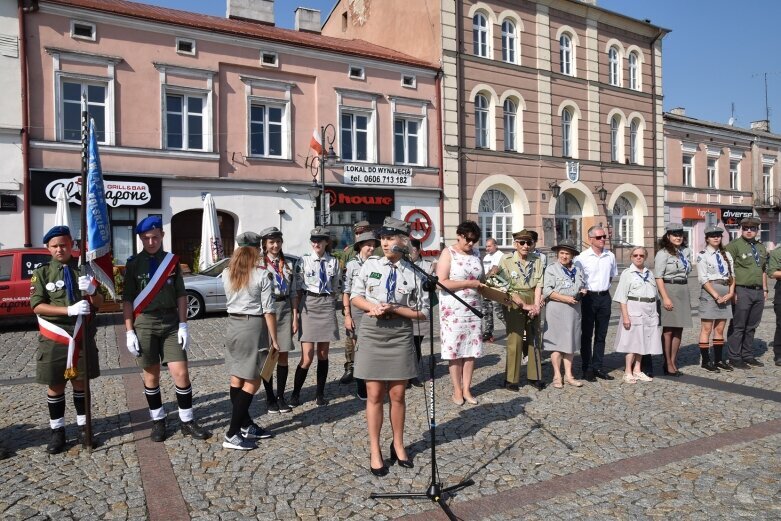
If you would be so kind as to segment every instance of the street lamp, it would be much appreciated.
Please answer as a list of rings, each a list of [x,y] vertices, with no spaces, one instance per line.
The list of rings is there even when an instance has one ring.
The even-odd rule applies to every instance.
[[[550,191],[551,189],[552,197],[555,199],[559,197],[561,191],[561,187],[554,181],[552,181],[548,184]]]
[[[325,170],[326,166],[331,167],[340,159],[334,151],[333,145],[335,141],[336,133],[335,127],[330,123],[320,128],[320,140],[321,150],[320,155],[311,157],[306,159],[305,167],[309,169],[312,176],[312,191],[318,190],[320,198],[320,214],[319,225],[325,226],[327,218],[327,199],[325,187]],[[324,148],[327,143],[328,149]]]

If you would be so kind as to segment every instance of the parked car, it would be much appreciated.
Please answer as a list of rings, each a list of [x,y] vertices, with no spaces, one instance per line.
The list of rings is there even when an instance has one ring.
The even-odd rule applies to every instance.
[[[19,248],[15,249],[0,250],[0,320],[31,318],[33,314],[30,304],[30,280],[35,269],[45,263],[50,261],[51,255],[46,248]],[[78,256],[78,252],[74,250],[73,255]]]
[[[222,275],[230,260],[226,258],[221,260],[211,267],[198,274],[184,274],[184,281],[187,294],[187,320],[201,318],[205,313],[223,311],[227,310],[227,301],[224,289]],[[298,260],[298,256],[284,255],[293,265]]]

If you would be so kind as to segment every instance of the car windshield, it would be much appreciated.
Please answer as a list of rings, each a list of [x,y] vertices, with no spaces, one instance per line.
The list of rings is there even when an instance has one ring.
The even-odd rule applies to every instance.
[[[219,261],[214,265],[207,269],[200,272],[199,274],[212,277],[216,277],[221,274],[228,265],[230,259],[226,258]]]

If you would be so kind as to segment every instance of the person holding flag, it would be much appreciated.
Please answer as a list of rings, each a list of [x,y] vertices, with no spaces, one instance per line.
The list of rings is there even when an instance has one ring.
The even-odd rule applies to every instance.
[[[159,385],[161,364],[167,365],[175,384],[182,434],[198,439],[207,439],[212,435],[197,423],[193,416],[192,405],[192,389],[188,371],[187,350],[189,343],[187,316],[186,294],[178,257],[162,249],[163,232],[161,217],[149,216],[137,224],[136,231],[143,245],[143,251],[136,256],[128,259],[124,281],[123,306],[127,347],[130,353],[137,357],[137,363],[143,370],[144,390],[150,410],[150,416],[153,421],[151,439],[156,442],[164,442],[166,435],[166,413],[163,407]]]
[[[85,389],[86,356],[79,356],[83,335],[86,335],[86,346],[96,358],[95,331],[94,323],[87,320],[88,316],[103,303],[103,298],[96,290],[97,286],[93,277],[88,275],[78,276],[76,261],[72,256],[73,244],[70,229],[65,226],[55,226],[49,230],[42,239],[52,256],[51,261],[35,269],[30,280],[30,305],[38,319],[40,335],[36,358],[36,382],[48,386],[47,399],[50,418],[51,437],[46,449],[49,454],[60,454],[66,447],[66,438],[64,418],[65,408],[65,389],[67,380],[71,381],[80,443],[84,444],[86,434]],[[89,377],[94,379],[100,375],[99,367]]]

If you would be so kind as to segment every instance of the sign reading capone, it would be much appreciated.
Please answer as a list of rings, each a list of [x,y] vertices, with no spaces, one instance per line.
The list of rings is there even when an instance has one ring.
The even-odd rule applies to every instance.
[[[149,186],[145,183],[140,181],[121,181],[104,179],[104,191],[107,204],[112,207],[125,206],[144,206],[150,201],[151,195]],[[56,197],[61,187],[65,188],[68,200],[77,204],[81,204],[81,180],[80,176],[69,178],[57,179],[49,183],[45,189],[45,194],[48,199],[56,202]]]

